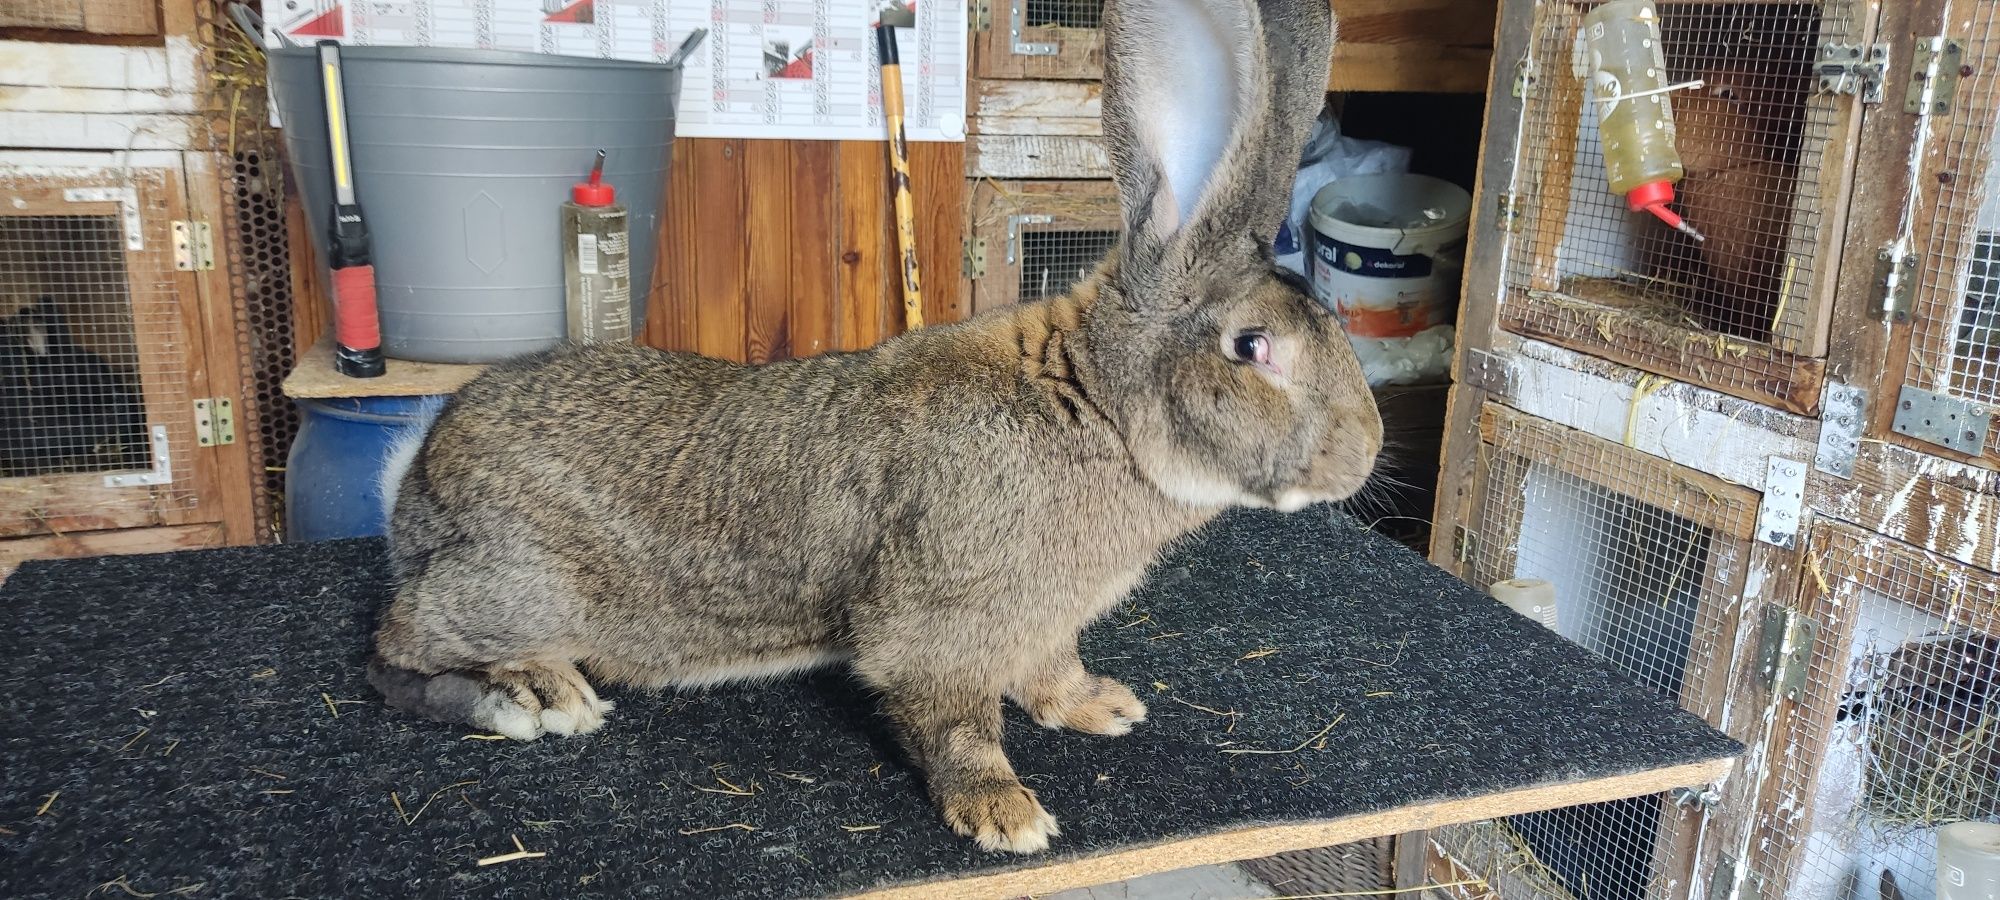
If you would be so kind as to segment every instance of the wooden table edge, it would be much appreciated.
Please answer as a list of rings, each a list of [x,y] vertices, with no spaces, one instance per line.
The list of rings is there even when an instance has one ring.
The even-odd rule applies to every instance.
[[[1001,873],[894,886],[842,896],[857,900],[984,900],[1045,894],[1197,866],[1233,862],[1291,851],[1318,848],[1418,830],[1563,807],[1629,798],[1718,781],[1729,772],[1737,757],[1729,756],[1620,775],[1519,789],[1478,796],[1413,805],[1326,821],[1258,826],[1127,849]]]

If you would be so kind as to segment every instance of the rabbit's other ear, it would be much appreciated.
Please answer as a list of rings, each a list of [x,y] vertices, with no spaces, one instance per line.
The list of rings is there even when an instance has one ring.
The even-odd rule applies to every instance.
[[[1168,252],[1214,245],[1247,233],[1268,244],[1288,211],[1293,178],[1306,137],[1324,103],[1335,29],[1328,0],[1109,0],[1105,13],[1106,52],[1103,101],[1103,125],[1121,199],[1126,235],[1122,265],[1138,269],[1125,274],[1147,279]]]

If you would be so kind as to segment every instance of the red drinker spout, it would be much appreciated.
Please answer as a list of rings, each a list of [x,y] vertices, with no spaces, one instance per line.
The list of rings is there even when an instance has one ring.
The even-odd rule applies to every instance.
[[[599,150],[588,181],[574,185],[572,192],[573,201],[581,206],[600,207],[612,205],[615,199],[615,190],[611,185],[603,183],[602,178],[603,167],[606,154],[604,150]]]
[[[1672,182],[1662,180],[1644,183],[1633,188],[1627,195],[1627,201],[1631,210],[1649,212],[1668,225],[1698,241],[1704,241],[1705,237],[1667,206],[1675,199]]]

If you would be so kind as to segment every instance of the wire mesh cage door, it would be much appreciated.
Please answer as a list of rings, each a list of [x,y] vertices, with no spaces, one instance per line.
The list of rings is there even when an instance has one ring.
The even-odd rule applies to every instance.
[[[177,267],[177,245],[197,253],[183,227],[178,178],[166,170],[121,170],[97,176],[0,176],[0,538],[191,522],[200,493],[195,484],[196,423],[190,397],[190,372],[197,359],[195,287]]]
[[[1838,246],[1854,167],[1861,101],[1872,89],[1865,72],[1874,61],[1872,7],[1846,0],[1722,3],[1657,0],[1662,51],[1674,89],[1666,92],[1683,168],[1674,207],[1705,239],[1698,242],[1643,212],[1634,212],[1610,189],[1598,127],[1601,101],[1590,94],[1581,28],[1592,3],[1512,2],[1508,14],[1534,17],[1518,83],[1524,93],[1522,140],[1506,200],[1509,209],[1500,328],[1796,412],[1817,410],[1839,256],[1824,249]]]
[[[973,75],[980,78],[1011,79],[1097,80],[1103,76],[1103,33],[1101,27],[1105,0],[991,0],[981,5],[990,19],[980,19],[985,27],[974,35]]]
[[[1812,628],[1790,630],[1809,634],[1795,691],[1778,699],[1759,819],[1748,846],[1751,882],[1765,900],[1912,900],[1937,896],[1937,828],[1959,820],[2000,821],[2000,576],[1844,524],[1822,521],[1811,530],[1797,615]]]
[[[1001,306],[1059,296],[1091,273],[1119,238],[1120,214],[1115,189],[1109,181],[988,182],[982,180],[974,190],[967,253],[968,292],[975,314]]]
[[[1481,414],[1482,451],[1463,531],[1455,536],[1460,576],[1481,588],[1510,578],[1543,578],[1555,585],[1559,633],[1720,728],[1736,648],[1737,614],[1749,567],[1759,496],[1754,492],[1647,454],[1490,403]],[[1699,841],[1714,816],[1743,814],[1725,805],[1709,807],[1677,794],[1659,794],[1431,830],[1427,838],[1450,860],[1452,870],[1485,884],[1461,896],[1622,900],[1687,896],[1701,877],[1695,870]]]
[[[2000,459],[2000,429],[1991,428],[1994,410],[2000,409],[2000,169],[1993,166],[2000,118],[2000,3],[1951,0],[1935,37],[1919,38],[1914,62],[1936,74],[1900,105],[1923,116],[1925,142],[1918,150],[1914,188],[1916,208],[1905,256],[1908,311],[1887,313],[1909,323],[1908,348],[1905,358],[1889,360],[1903,369],[1886,436],[1929,452]]]

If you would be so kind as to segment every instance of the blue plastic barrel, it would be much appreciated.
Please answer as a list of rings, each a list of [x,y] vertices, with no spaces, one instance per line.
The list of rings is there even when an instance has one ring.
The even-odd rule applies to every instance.
[[[382,535],[386,530],[380,479],[391,450],[407,430],[426,427],[440,398],[423,396],[297,399],[302,422],[289,452],[285,482],[285,541],[303,542]]]

